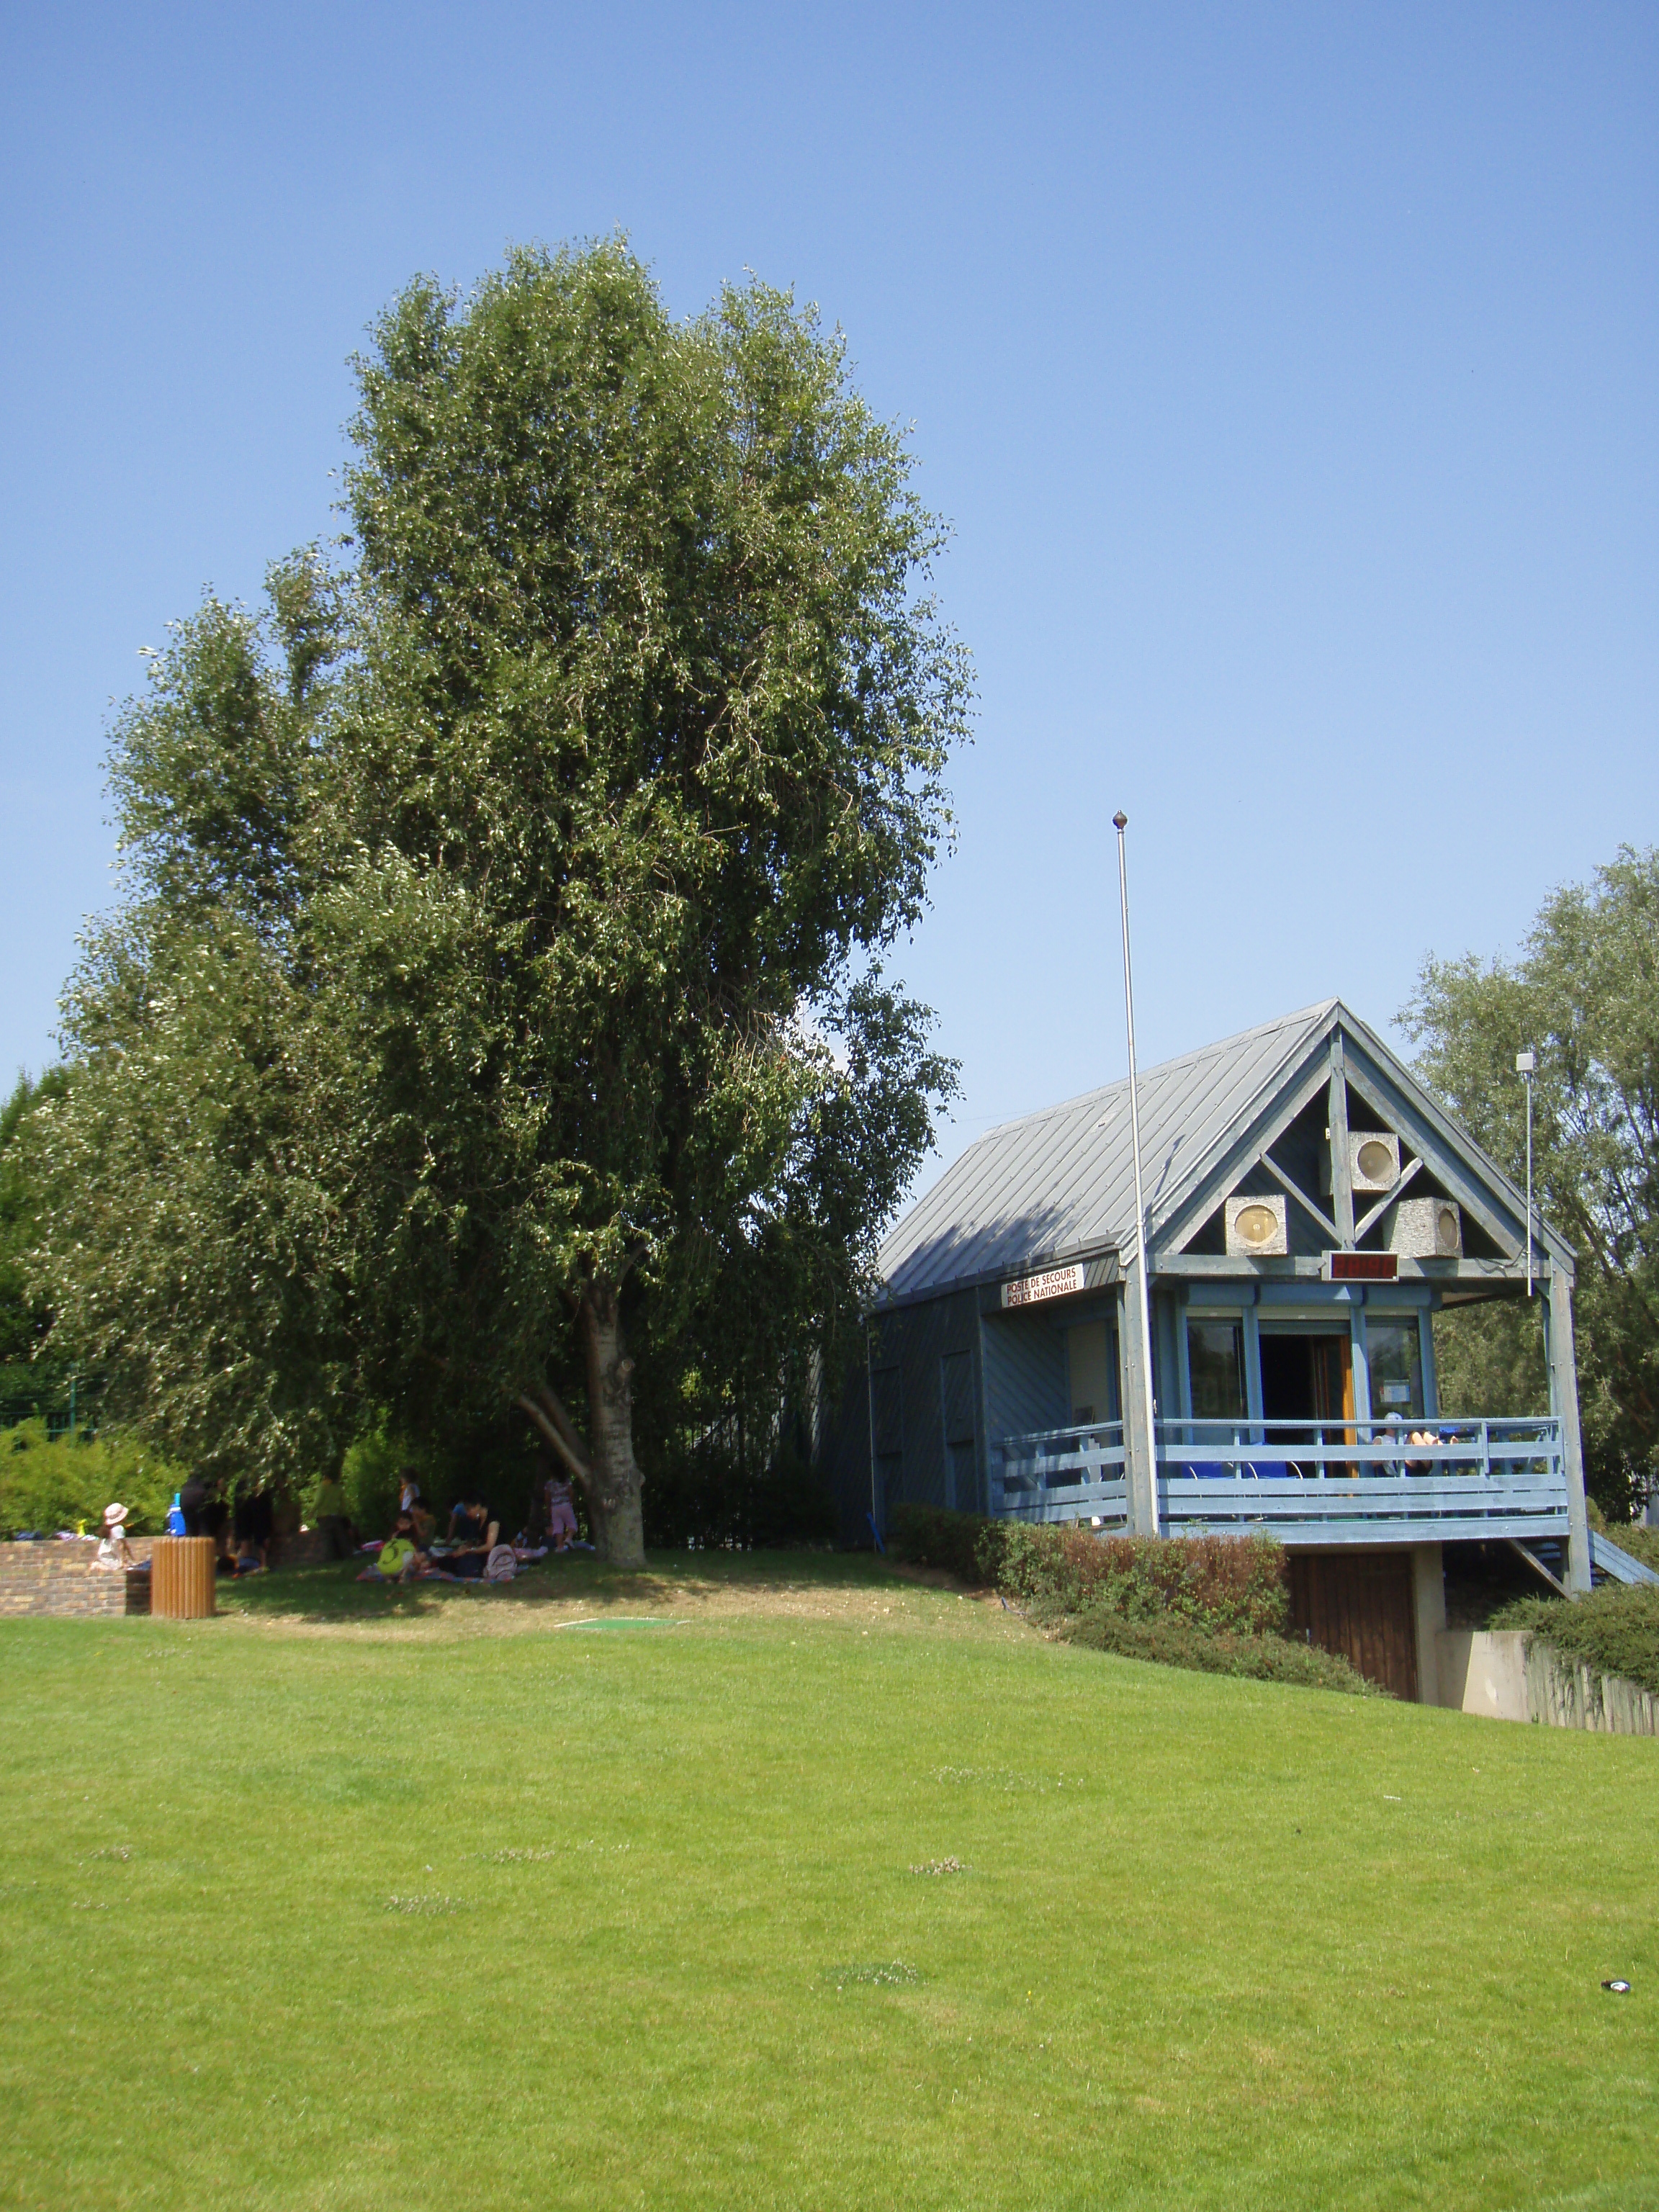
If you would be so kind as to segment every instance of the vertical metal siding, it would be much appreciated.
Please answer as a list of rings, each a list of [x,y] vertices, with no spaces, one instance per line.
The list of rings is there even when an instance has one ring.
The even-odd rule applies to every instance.
[[[1066,1425],[1070,1419],[1065,1342],[1051,1316],[1040,1311],[985,1316],[983,1322],[983,1351],[988,1443],[994,1443],[1003,1436],[1024,1434]]]

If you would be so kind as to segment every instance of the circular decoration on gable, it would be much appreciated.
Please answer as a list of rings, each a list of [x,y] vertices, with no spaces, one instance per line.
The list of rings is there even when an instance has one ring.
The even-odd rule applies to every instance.
[[[1247,1246],[1266,1245],[1274,1241],[1279,1232],[1279,1221],[1274,1209],[1261,1205],[1252,1205],[1242,1208],[1237,1215],[1235,1224],[1236,1233]]]

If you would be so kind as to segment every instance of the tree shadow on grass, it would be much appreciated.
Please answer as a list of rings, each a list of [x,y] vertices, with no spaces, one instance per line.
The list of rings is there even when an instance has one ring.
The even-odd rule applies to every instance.
[[[217,1607],[226,1615],[358,1624],[374,1621],[431,1620],[448,1607],[526,1614],[545,1607],[580,1605],[602,1613],[641,1607],[671,1606],[676,1598],[775,1589],[781,1585],[835,1590],[890,1583],[892,1571],[865,1554],[802,1551],[653,1554],[645,1571],[618,1571],[587,1556],[537,1563],[507,1584],[427,1581],[404,1585],[360,1582],[362,1559],[282,1568],[234,1582],[222,1577],[217,1586]]]

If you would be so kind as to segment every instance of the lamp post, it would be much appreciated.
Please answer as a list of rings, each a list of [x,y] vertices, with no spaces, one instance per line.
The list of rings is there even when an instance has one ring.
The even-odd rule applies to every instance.
[[[1526,1095],[1526,1290],[1529,1299],[1534,1294],[1533,1123],[1533,1084],[1536,1064],[1536,1053],[1529,1049],[1516,1053],[1515,1067],[1525,1081]]]
[[[1125,837],[1127,817],[1121,809],[1112,818],[1117,834],[1128,1062],[1128,1082],[1133,1155],[1141,1328],[1141,1384],[1146,1413],[1146,1446],[1152,1534],[1159,1534],[1156,1426],[1152,1373],[1149,1241],[1144,1200],[1139,1113]]]

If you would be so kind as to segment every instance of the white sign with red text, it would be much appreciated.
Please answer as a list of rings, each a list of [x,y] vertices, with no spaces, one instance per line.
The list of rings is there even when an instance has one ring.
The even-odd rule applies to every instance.
[[[1078,1292],[1085,1289],[1085,1269],[1079,1263],[1004,1284],[1000,1293],[1003,1309],[1020,1307]]]

